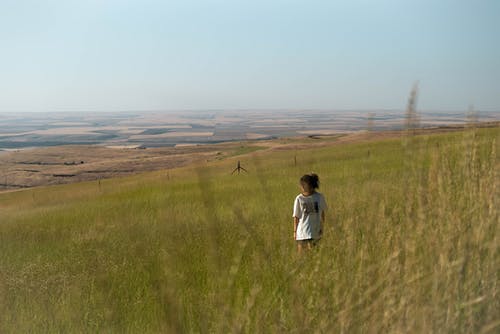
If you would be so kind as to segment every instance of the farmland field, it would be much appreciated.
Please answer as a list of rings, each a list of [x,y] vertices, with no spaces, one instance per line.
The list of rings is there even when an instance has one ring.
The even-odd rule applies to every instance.
[[[498,332],[500,327],[499,268],[499,213],[498,144],[500,129],[496,127],[441,134],[398,137],[323,147],[302,145],[295,150],[261,150],[219,160],[198,162],[187,167],[120,178],[39,188],[0,194],[0,333],[50,332],[135,333],[179,332],[277,332],[364,333]],[[318,248],[306,254],[296,254],[291,217],[293,200],[298,192],[298,178],[311,170],[319,174],[322,191],[329,205],[325,233]],[[238,159],[249,174],[230,175]]]
[[[154,147],[170,147],[180,144],[210,144],[255,139],[262,140],[293,136],[353,132],[366,129],[368,125],[375,130],[400,130],[404,123],[405,112],[401,110],[359,110],[355,111],[327,110],[244,110],[200,110],[198,111],[175,111],[155,112],[87,113],[83,114],[67,112],[17,114],[13,113],[0,113],[0,153],[5,150],[16,151],[28,148],[67,145],[97,145],[121,147],[133,146]],[[425,128],[455,125],[462,126],[468,117],[464,111],[420,111],[420,125]],[[496,122],[500,121],[498,112],[481,111],[475,114],[479,122]]]

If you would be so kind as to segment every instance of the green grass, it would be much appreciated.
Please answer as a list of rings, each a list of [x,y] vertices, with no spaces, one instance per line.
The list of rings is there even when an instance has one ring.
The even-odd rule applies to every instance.
[[[496,332],[500,326],[500,302],[498,296],[499,253],[498,198],[498,128],[428,136],[422,136],[294,151],[258,152],[193,167],[116,179],[43,188],[0,194],[0,333],[53,332],[129,333],[188,332],[288,332],[369,333]],[[291,215],[293,199],[298,194],[298,177],[310,171],[318,172],[329,207],[326,230],[320,247],[300,257],[295,248]],[[238,158],[250,174],[230,175]]]
[[[228,157],[239,156],[237,155],[242,155],[258,151],[266,148],[262,146],[252,145],[247,145],[243,144],[238,147],[237,147],[235,151],[231,153]]]

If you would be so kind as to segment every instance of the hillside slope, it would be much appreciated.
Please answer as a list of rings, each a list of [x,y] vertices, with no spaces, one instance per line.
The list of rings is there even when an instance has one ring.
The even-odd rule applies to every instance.
[[[201,163],[195,166],[106,180],[39,188],[0,195],[0,332],[300,332],[312,329],[323,332],[494,332],[499,327],[498,271],[499,237],[498,214],[498,151],[499,127],[451,133],[397,138],[325,147],[302,147],[296,150],[268,150],[219,161]],[[291,206],[298,191],[298,177],[310,171],[318,172],[329,207],[326,231],[319,247],[305,256],[297,256],[292,238]],[[238,159],[250,174],[230,175]]]

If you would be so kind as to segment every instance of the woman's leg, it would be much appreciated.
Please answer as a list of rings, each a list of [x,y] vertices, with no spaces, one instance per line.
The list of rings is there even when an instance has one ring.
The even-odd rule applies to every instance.
[[[299,254],[302,253],[303,249],[303,245],[302,241],[297,241],[297,250]]]
[[[302,253],[305,250],[311,250],[313,247],[313,241],[312,239],[309,239],[305,240],[297,240],[297,249],[298,253]]]

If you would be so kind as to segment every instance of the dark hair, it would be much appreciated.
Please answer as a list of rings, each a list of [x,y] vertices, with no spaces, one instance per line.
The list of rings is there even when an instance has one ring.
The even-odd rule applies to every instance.
[[[300,178],[300,182],[308,184],[312,189],[316,189],[319,188],[319,179],[318,175],[314,173],[311,173],[309,174],[304,175]]]

